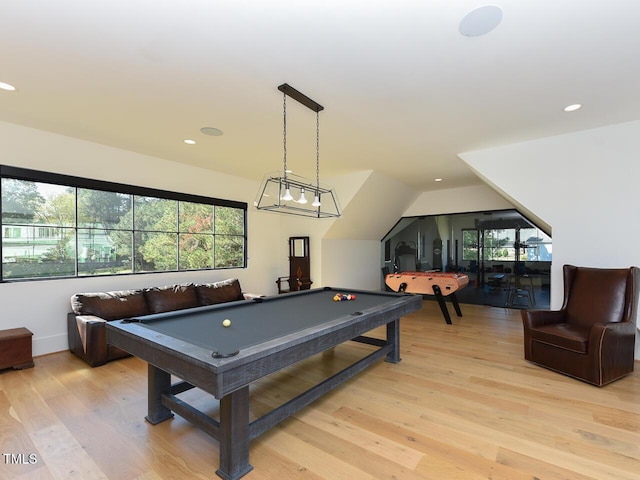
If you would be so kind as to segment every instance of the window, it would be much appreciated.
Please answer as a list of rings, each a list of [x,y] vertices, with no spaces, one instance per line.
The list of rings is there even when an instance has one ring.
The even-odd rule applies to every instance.
[[[20,228],[10,227],[5,227],[3,236],[7,238],[20,238],[21,234],[21,230]]]
[[[552,261],[552,239],[542,231],[536,228],[531,228],[529,229],[522,229],[520,233],[521,242],[523,242],[524,256],[523,260],[530,261]]]
[[[484,248],[485,260],[494,261],[500,261],[505,260],[510,261],[514,261],[516,256],[514,247],[515,243],[515,229],[490,229],[488,230],[484,230]]]
[[[477,260],[478,256],[478,249],[483,246],[481,249],[483,256],[482,260],[491,261],[515,261],[515,229],[489,229],[480,231],[476,229],[462,229],[463,247],[463,260]]]
[[[32,171],[2,166],[0,170],[2,197],[2,281],[60,277],[88,276],[188,270],[242,268],[246,267],[246,203],[197,196]]]
[[[517,233],[515,229],[489,229],[480,231],[475,229],[462,229],[463,245],[463,260],[476,260],[478,256],[478,248],[484,238],[484,261],[516,261],[516,241]],[[520,232],[519,255],[518,261],[552,261],[552,239],[538,228],[522,228]]]
[[[479,237],[479,232],[475,229],[462,229],[462,233],[463,255],[462,260],[476,261],[478,257]]]

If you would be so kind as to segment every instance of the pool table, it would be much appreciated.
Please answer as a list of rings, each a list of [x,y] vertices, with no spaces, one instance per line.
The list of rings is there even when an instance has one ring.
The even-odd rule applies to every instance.
[[[239,479],[253,468],[249,462],[249,443],[270,428],[382,358],[394,363],[400,362],[399,341],[399,318],[422,307],[422,296],[401,293],[364,291],[324,287],[280,295],[114,321],[107,323],[108,342],[148,362],[148,410],[146,418],[153,425],[168,419],[176,412],[219,441],[220,465],[216,473],[224,479]],[[252,382],[292,364],[348,341],[362,342],[374,346],[373,351],[360,360],[263,416],[253,421],[249,420],[249,387]],[[220,400],[219,422],[179,399],[178,395],[196,386]],[[386,325],[386,340],[363,335],[375,328]],[[335,301],[335,293],[354,294],[356,299]],[[172,385],[171,374],[183,380]]]

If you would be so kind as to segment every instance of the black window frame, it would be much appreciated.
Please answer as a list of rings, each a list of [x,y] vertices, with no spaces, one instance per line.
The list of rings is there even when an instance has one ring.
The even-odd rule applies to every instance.
[[[243,211],[243,253],[242,266],[216,268],[215,263],[209,268],[203,268],[184,270],[180,270],[178,264],[176,270],[165,270],[144,272],[114,273],[95,275],[79,274],[78,263],[78,253],[76,249],[75,260],[76,266],[74,275],[5,279],[3,269],[0,269],[0,283],[10,283],[30,281],[71,279],[76,278],[88,278],[130,275],[143,275],[153,273],[182,273],[190,271],[228,270],[234,268],[247,268],[248,252],[248,221],[247,216],[248,204],[244,202],[153,188],[100,180],[89,178],[4,165],[0,165],[0,179],[4,178],[63,186],[77,189],[79,188],[139,196],[153,197],[181,202],[186,202],[239,209]],[[78,226],[76,214],[76,221],[73,227],[76,245],[78,240],[77,232],[82,229]],[[2,258],[2,242],[0,242],[0,258]],[[0,201],[0,218],[2,218],[2,205]],[[77,213],[77,197],[76,195],[75,206]]]

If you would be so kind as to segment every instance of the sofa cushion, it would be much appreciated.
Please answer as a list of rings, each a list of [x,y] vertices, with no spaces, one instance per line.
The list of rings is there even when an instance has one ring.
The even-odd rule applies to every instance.
[[[76,294],[71,297],[71,304],[73,312],[77,315],[91,315],[99,317],[106,320],[113,320],[144,315],[148,314],[147,306],[143,295],[142,290],[126,290],[122,291],[118,291],[91,293],[84,293]]]
[[[199,305],[204,306],[233,301],[242,300],[244,299],[238,279],[229,279],[227,280],[205,284],[201,284],[196,286]]]
[[[149,313],[153,314],[189,308],[198,307],[198,300],[195,285],[191,283],[185,284],[146,288],[143,290]]]

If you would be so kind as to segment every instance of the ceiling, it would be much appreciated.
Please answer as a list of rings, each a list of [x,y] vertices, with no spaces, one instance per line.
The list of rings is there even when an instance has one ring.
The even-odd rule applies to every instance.
[[[320,116],[321,178],[362,170],[375,170],[422,191],[480,183],[477,178],[455,154],[632,120],[640,119],[640,61],[640,3],[636,0],[502,0],[503,20],[495,30],[478,38],[461,35],[458,27],[464,16],[484,3],[470,0],[340,0],[304,1],[124,0],[96,1],[58,0],[5,1],[0,12],[0,81],[15,85],[16,92],[0,91],[0,120],[258,180],[267,172],[283,169],[283,97],[277,86],[286,82],[325,107]],[[316,118],[314,112],[289,98],[287,105],[287,165],[299,175],[315,177]],[[225,132],[220,136],[202,135],[200,127],[215,127]],[[572,113],[562,112],[566,104],[581,103],[584,108]],[[514,170],[523,169],[514,158]],[[196,145],[182,143],[190,137]]]

